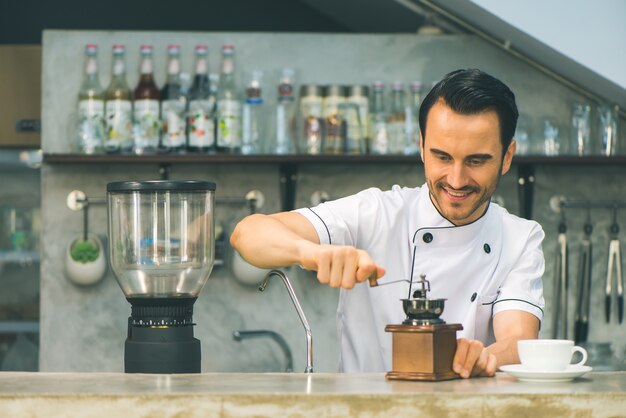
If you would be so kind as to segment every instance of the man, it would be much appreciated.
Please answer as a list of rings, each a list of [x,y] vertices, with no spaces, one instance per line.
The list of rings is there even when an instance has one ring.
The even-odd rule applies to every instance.
[[[446,322],[463,324],[452,369],[465,379],[471,376],[492,376],[501,364],[519,363],[517,340],[537,337],[544,304],[541,278],[545,267],[541,244],[545,234],[539,224],[516,217],[490,201],[501,177],[509,170],[516,146],[513,136],[518,115],[514,94],[502,82],[477,69],[449,72],[426,96],[420,108],[421,145],[426,184],[419,188],[394,187],[384,192],[374,188],[315,207],[271,215],[252,215],[241,221],[233,232],[230,243],[249,262],[265,269],[296,264],[316,272],[319,282],[341,288],[337,314],[341,370],[347,372],[381,372],[391,370],[391,335],[383,330],[387,324],[399,324],[405,317],[399,299],[409,297],[407,281],[372,288],[363,282],[375,274],[380,284],[401,280],[417,280],[424,273],[431,286],[430,298],[447,298],[443,318]]]

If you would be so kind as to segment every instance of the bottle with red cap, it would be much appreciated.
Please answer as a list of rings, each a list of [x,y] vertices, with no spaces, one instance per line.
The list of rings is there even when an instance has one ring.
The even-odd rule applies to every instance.
[[[108,86],[105,92],[105,103],[106,137],[104,147],[106,152],[123,152],[130,151],[133,145],[132,128],[132,94],[127,82],[126,75],[125,50],[124,45],[116,44],[113,48],[112,77]]]
[[[182,151],[186,145],[186,119],[185,115],[187,103],[187,98],[182,88],[180,73],[181,69],[180,60],[180,45],[169,45],[167,49],[168,60],[167,67],[167,80],[161,91],[161,120],[162,132],[161,145],[164,149],[174,152]]]
[[[85,65],[83,81],[78,96],[78,144],[80,151],[86,154],[94,154],[102,151],[105,134],[104,119],[104,91],[100,83],[98,73],[97,50],[97,45],[93,44],[88,44],[85,48]]]
[[[133,150],[135,154],[153,153],[157,150],[159,141],[160,127],[159,112],[160,92],[154,80],[153,69],[153,49],[151,45],[141,45],[140,50],[141,57],[140,64],[140,76],[139,81],[134,91],[134,145]]]
[[[192,84],[188,96],[189,105],[188,112],[188,136],[187,149],[191,152],[207,152],[213,148],[215,144],[215,95],[211,92],[210,80],[208,74],[208,48],[204,45],[197,45],[195,48],[195,72]]]
[[[235,78],[234,45],[224,45],[222,49],[222,64],[218,89],[217,110],[218,116],[217,139],[217,150],[223,152],[239,152],[241,147],[242,105],[239,90]]]

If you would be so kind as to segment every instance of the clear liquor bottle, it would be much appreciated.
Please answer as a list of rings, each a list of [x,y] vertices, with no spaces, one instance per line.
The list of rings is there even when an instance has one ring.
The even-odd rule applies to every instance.
[[[404,86],[403,82],[394,82],[392,85],[392,91],[390,112],[388,116],[388,124],[387,128],[388,138],[388,154],[403,154],[406,142],[405,137],[406,109]]]
[[[235,77],[234,50],[234,45],[224,45],[222,49],[222,64],[218,89],[217,110],[218,117],[217,136],[217,150],[223,152],[238,152],[241,147],[241,131],[242,105],[239,94]]]
[[[386,115],[384,103],[384,87],[383,83],[379,81],[375,81],[372,86],[372,106],[371,110],[370,135],[371,141],[369,149],[371,154],[384,155],[388,153],[387,115]]]
[[[421,103],[421,97],[423,89],[423,84],[418,81],[413,81],[410,86],[411,92],[410,100],[406,107],[405,126],[405,142],[404,155],[417,155],[420,151],[419,139],[420,135],[419,128],[419,110]]]
[[[301,86],[300,90],[299,111],[299,118],[298,129],[300,133],[300,148],[303,153],[314,155],[322,154],[322,128],[323,124],[322,117],[322,90],[320,86],[311,84]]]
[[[255,70],[251,72],[245,91],[246,98],[242,110],[242,140],[241,153],[248,155],[261,153],[262,145],[261,141],[265,139],[264,131],[265,123],[265,119],[263,116],[264,104],[262,96],[262,82],[263,72]]]
[[[295,117],[296,107],[294,93],[294,81],[295,71],[289,67],[282,70],[278,85],[278,94],[275,117],[276,129],[273,144],[272,143],[267,152],[280,155],[296,153],[298,151],[296,142],[295,129]]]
[[[344,87],[339,85],[329,85],[323,101],[323,108],[322,112],[324,119],[323,152],[326,154],[343,154],[345,150],[346,128],[346,122],[341,108],[346,102]]]
[[[104,145],[105,151],[110,153],[131,151],[133,145],[132,128],[132,95],[126,79],[125,49],[124,45],[116,44],[113,49],[112,78],[105,92],[105,108],[106,132],[107,134]]]
[[[104,113],[104,91],[101,86],[98,73],[97,50],[97,45],[89,44],[85,48],[85,57],[84,76],[78,96],[78,145],[81,152],[87,154],[94,154],[102,151],[105,136]]]
[[[187,149],[191,152],[208,152],[215,146],[215,97],[212,93],[208,73],[208,48],[204,45],[197,45],[195,49],[195,71],[193,81],[188,96],[188,128]]]
[[[167,71],[167,80],[161,91],[161,124],[162,128],[161,147],[167,151],[176,152],[181,152],[186,147],[186,124],[187,98],[183,90],[181,79],[180,50],[180,45],[169,45],[167,51],[168,56]]]
[[[347,105],[345,114],[347,115],[346,154],[365,154],[368,135],[369,103],[368,86],[354,85],[349,87],[346,101]]]
[[[133,150],[135,154],[155,153],[158,147],[160,130],[159,110],[160,96],[160,92],[154,80],[153,69],[153,49],[151,45],[141,45],[140,50],[141,57],[140,64],[140,79],[134,91],[134,146]]]

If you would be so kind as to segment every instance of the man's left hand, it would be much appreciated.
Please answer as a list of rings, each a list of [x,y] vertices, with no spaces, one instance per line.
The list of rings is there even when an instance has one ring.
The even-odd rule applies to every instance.
[[[481,341],[475,340],[470,340],[462,338],[457,340],[457,347],[453,362],[453,371],[458,374],[463,378],[468,378],[474,376],[494,376],[497,368],[497,360],[495,356],[488,351]]]

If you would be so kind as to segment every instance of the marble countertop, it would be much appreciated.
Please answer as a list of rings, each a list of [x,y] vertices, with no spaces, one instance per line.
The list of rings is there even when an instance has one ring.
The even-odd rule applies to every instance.
[[[480,378],[439,382],[386,381],[384,374],[282,373],[278,374],[232,373],[212,373],[180,375],[160,375],[109,373],[35,373],[1,372],[0,377],[0,416],[23,417],[43,416],[50,417],[110,417],[123,416],[144,417],[297,417],[389,417],[399,413],[434,417],[495,416],[501,417],[584,416],[611,417],[626,416],[626,372],[590,373],[571,382],[557,383],[539,383],[521,382],[504,373],[498,373],[495,378]]]

